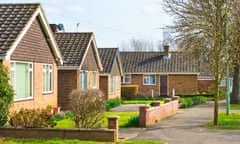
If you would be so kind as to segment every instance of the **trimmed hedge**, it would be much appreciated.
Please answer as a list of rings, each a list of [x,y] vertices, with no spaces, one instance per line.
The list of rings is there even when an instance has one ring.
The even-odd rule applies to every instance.
[[[128,100],[136,98],[136,96],[138,92],[138,85],[122,85],[121,88],[121,95],[122,99]]]
[[[110,109],[121,105],[122,102],[121,99],[117,98],[113,99],[110,99],[106,101],[105,108],[106,106],[106,111],[110,111]]]
[[[202,96],[197,96],[193,97],[187,97],[183,98],[182,96],[180,99],[180,104],[181,102],[180,107],[181,108],[187,108],[192,106],[195,105],[207,102],[208,99],[206,97]]]

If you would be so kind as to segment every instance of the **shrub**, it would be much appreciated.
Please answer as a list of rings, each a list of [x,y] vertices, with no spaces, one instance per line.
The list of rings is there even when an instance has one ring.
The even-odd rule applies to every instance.
[[[122,85],[121,88],[121,97],[126,100],[132,99],[135,98],[138,92],[138,85]]]
[[[138,127],[139,125],[139,116],[134,116],[130,117],[130,119],[128,121],[127,125],[125,126],[130,127]]]
[[[9,83],[9,79],[8,74],[4,66],[0,63],[0,126],[3,126],[7,121],[10,107],[13,102],[14,92],[13,88],[12,87]]]
[[[11,115],[10,121],[10,125],[16,127],[34,128],[55,127],[54,126],[57,124],[51,120],[52,115],[50,111],[46,109],[21,109],[18,113],[16,112]]]
[[[77,90],[73,90],[70,95],[72,111],[74,115],[73,119],[75,123],[75,127],[79,128],[92,128],[99,127],[103,124],[105,108],[105,103],[104,99],[103,94],[102,92],[96,89],[89,89],[81,90],[75,89]]]
[[[182,108],[187,108],[193,105],[202,104],[200,103],[205,103],[207,100],[207,98],[202,96],[196,96],[194,97],[180,98],[181,105],[179,106]]]
[[[122,101],[118,98],[114,98],[116,99],[111,99],[106,101],[106,106],[105,104],[106,110],[107,111],[111,110],[110,109],[121,105]]]

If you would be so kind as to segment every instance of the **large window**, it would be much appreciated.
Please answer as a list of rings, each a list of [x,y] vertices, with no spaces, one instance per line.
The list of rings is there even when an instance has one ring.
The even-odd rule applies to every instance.
[[[111,76],[110,83],[110,93],[114,93],[114,78],[115,77]]]
[[[123,75],[122,79],[122,83],[125,84],[130,84],[131,82],[131,75]]]
[[[43,67],[43,91],[44,93],[48,93],[53,91],[53,75],[52,64],[44,64]]]
[[[146,85],[156,85],[156,75],[144,75],[143,80],[143,84]]]
[[[88,71],[80,71],[80,88],[81,90],[89,88],[88,87]]]
[[[32,63],[24,62],[20,62],[12,61],[11,64],[11,82],[13,87],[15,91],[15,95],[14,100],[23,100],[33,98],[33,65]]]
[[[97,72],[95,70],[92,74],[92,86],[93,88],[97,88]]]

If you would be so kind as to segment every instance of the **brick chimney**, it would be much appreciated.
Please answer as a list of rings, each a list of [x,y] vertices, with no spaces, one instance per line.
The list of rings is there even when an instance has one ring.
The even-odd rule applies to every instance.
[[[54,33],[58,32],[58,28],[57,24],[50,24],[51,29],[53,33]]]
[[[169,54],[169,45],[164,45],[164,52],[167,57]]]

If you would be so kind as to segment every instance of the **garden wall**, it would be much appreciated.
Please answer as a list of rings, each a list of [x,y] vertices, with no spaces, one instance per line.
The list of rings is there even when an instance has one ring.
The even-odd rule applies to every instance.
[[[159,121],[163,119],[173,115],[177,113],[178,109],[178,98],[176,97],[174,97],[172,101],[166,101],[166,103],[162,105],[160,105],[160,101],[157,105],[156,103],[151,106],[153,107],[149,108],[148,106],[143,106],[139,108],[139,126],[142,127],[150,126],[150,125],[154,124]]]
[[[108,120],[108,129],[76,129],[78,128],[73,129],[69,129],[49,128],[22,128],[4,127],[0,127],[0,136],[4,137],[23,138],[44,139],[60,138],[61,139],[76,139],[90,141],[112,142],[117,142],[118,138],[118,117],[109,117]]]

